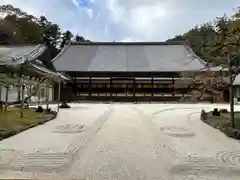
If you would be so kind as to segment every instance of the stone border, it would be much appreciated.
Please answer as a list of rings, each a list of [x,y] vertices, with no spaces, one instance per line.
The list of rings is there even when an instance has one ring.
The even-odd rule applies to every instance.
[[[47,117],[47,119],[43,120],[38,122],[25,127],[25,128],[19,130],[7,132],[7,133],[0,134],[0,141],[1,141],[8,138],[13,136],[17,134],[27,130],[35,127],[39,125],[42,125],[52,120],[56,119],[57,115],[57,112],[55,111],[49,111],[51,112],[47,112],[47,114],[51,114],[52,116]],[[32,109],[37,109],[35,108],[29,108]],[[48,110],[44,110],[45,112]]]
[[[205,123],[216,129],[218,129],[222,132],[227,136],[235,139],[240,140],[240,130],[232,128],[232,127],[227,125],[225,126],[219,126],[219,124],[217,124],[209,118],[207,118],[207,113],[203,110],[202,110],[200,115],[200,119]]]

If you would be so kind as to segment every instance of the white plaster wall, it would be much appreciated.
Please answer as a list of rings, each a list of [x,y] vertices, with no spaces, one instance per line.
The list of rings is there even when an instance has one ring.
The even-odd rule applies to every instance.
[[[53,88],[49,88],[49,101],[53,101]]]
[[[17,88],[15,87],[10,89],[8,97],[8,101],[16,101],[17,99]],[[6,92],[6,88],[2,86],[0,86],[0,100],[5,101]],[[49,101],[52,101],[54,96],[53,95],[53,89],[51,88],[49,88]],[[31,98],[33,102],[36,101],[37,101],[37,97],[33,97]],[[42,99],[41,100],[45,101],[45,96],[40,98]]]
[[[8,99],[8,101],[13,101],[17,100],[17,88],[11,88],[9,92]],[[1,97],[0,95],[1,99],[1,100],[5,101],[6,92],[6,88],[2,86],[0,91],[1,93]]]

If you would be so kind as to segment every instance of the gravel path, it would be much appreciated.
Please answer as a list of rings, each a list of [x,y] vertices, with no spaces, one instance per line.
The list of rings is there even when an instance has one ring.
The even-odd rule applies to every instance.
[[[0,179],[7,178],[19,178],[32,179],[37,178],[93,180],[133,180],[137,179],[142,180],[159,180],[163,179],[171,180],[202,179],[206,180],[221,179],[228,179],[239,180],[240,176],[240,145],[239,141],[231,139],[218,131],[201,122],[199,118],[201,108],[207,109],[215,107],[226,108],[226,105],[195,104],[132,104],[71,104],[72,108],[65,110],[61,110],[57,119],[46,124],[29,130],[10,138],[0,142]],[[53,104],[51,108],[57,108]],[[235,108],[240,110],[240,106]]]

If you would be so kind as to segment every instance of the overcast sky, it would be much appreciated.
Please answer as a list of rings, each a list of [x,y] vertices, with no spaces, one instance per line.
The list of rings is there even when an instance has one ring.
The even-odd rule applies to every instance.
[[[223,15],[225,13],[229,15],[233,14],[235,9],[240,6],[240,0],[0,0],[0,4],[10,4],[36,16],[44,15],[51,21],[60,25],[61,28],[65,29],[69,29],[73,32],[83,36],[88,39],[94,41],[163,41],[185,32],[198,24],[201,24],[215,19],[215,17]]]

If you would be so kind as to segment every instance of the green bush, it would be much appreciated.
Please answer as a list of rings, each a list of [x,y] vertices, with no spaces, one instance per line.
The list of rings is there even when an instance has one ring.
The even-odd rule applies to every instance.
[[[226,109],[220,109],[219,112],[222,113],[228,113],[228,110]]]
[[[212,113],[213,116],[220,116],[220,113],[217,108],[214,108],[213,112]]]
[[[36,112],[41,112],[42,114],[43,110],[43,107],[42,106],[38,106],[38,109],[37,107]]]

